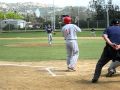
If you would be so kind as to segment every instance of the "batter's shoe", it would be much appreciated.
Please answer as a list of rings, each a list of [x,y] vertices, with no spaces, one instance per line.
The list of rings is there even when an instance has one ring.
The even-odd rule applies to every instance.
[[[73,68],[68,67],[68,70],[66,71],[71,72],[77,71]]]
[[[97,83],[98,81],[98,79],[93,78],[92,81],[92,83]]]

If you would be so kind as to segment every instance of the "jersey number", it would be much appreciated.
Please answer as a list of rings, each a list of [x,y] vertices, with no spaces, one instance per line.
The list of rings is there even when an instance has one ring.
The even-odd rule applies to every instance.
[[[70,30],[68,29],[66,29],[65,32],[66,35],[69,35],[70,34]]]

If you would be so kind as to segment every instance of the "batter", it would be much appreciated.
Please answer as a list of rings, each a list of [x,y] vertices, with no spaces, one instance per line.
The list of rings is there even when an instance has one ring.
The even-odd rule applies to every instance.
[[[75,71],[75,67],[79,56],[79,50],[77,41],[77,37],[76,32],[81,32],[81,29],[77,26],[75,24],[71,24],[71,17],[67,16],[63,18],[63,21],[65,25],[62,27],[62,31],[64,38],[66,42],[67,56],[67,65],[68,71]]]

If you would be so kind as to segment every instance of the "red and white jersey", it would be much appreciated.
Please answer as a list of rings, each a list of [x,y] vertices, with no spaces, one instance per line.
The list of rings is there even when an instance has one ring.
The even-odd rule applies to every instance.
[[[63,25],[62,32],[65,40],[73,40],[77,39],[76,31],[77,32],[81,32],[81,30],[77,25],[73,24],[66,24],[64,27]]]

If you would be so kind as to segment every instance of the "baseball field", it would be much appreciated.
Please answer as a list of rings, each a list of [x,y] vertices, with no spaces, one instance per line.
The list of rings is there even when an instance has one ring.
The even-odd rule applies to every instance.
[[[81,34],[78,35],[78,41],[80,52],[79,58],[75,72],[67,72],[66,63],[66,53],[65,42],[61,34],[60,33],[56,33],[56,35],[53,35],[53,42],[51,46],[48,45],[47,36],[48,35],[44,32],[31,32],[27,33],[0,33],[0,90],[103,90],[101,89],[108,90],[119,90],[120,88],[119,84],[120,82],[120,70],[119,66],[117,69],[117,73],[113,77],[107,78],[105,76],[106,72],[107,74],[107,69],[110,63],[110,62],[103,68],[101,76],[98,83],[96,84],[92,84],[91,81],[94,71],[96,63],[100,56],[102,52],[103,48],[105,44],[104,40],[101,37],[101,33],[97,33],[97,37],[92,37],[90,33],[89,32]]]

